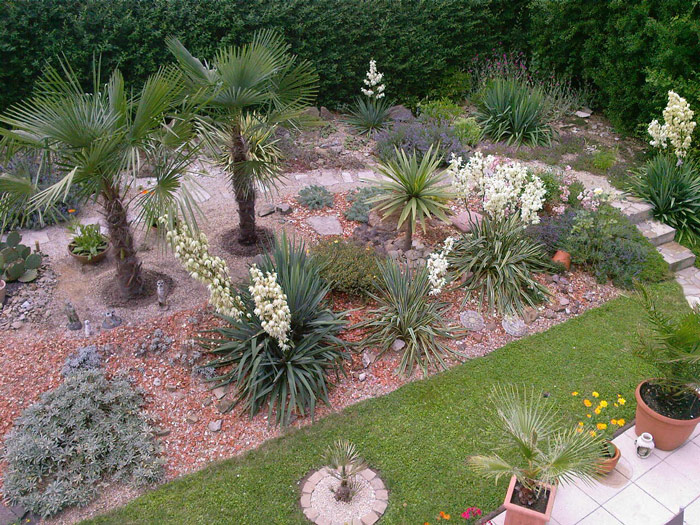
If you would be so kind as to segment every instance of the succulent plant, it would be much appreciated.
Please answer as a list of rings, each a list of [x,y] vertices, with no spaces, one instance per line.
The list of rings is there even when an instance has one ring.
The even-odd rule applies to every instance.
[[[14,231],[8,234],[4,242],[0,241],[0,274],[3,280],[7,282],[17,281],[24,282],[30,282],[36,279],[43,259],[39,253],[31,253],[31,249],[27,246],[20,244],[21,236],[18,232]]]
[[[317,210],[327,207],[331,208],[333,205],[333,195],[324,186],[312,185],[303,188],[299,191],[298,200],[304,206],[312,210]]]

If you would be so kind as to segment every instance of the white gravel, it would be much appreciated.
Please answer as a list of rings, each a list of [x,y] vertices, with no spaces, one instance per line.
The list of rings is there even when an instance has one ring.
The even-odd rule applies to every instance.
[[[329,474],[319,481],[311,495],[311,507],[320,512],[317,522],[324,518],[330,521],[330,525],[344,525],[362,517],[372,511],[372,505],[375,500],[375,493],[369,482],[360,476],[356,476],[357,491],[349,503],[340,502],[336,500],[333,490],[340,485],[340,480]]]

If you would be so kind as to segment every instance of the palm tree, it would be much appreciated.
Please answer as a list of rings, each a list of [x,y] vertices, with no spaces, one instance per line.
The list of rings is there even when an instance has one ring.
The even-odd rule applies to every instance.
[[[136,201],[140,208],[138,219],[144,218],[148,210],[151,214],[174,213],[180,208],[185,219],[192,219],[196,207],[184,185],[184,178],[195,151],[187,146],[192,126],[186,115],[192,108],[185,102],[183,78],[176,68],[162,69],[148,79],[140,91],[127,93],[121,73],[116,69],[105,84],[101,83],[98,63],[93,68],[92,92],[85,92],[69,65],[61,62],[61,70],[49,66],[39,81],[34,95],[9,109],[0,119],[9,129],[0,128],[3,149],[9,154],[25,149],[34,149],[50,160],[63,176],[57,183],[32,195],[28,204],[35,209],[46,208],[67,195],[71,187],[76,188],[78,196],[84,201],[95,200],[101,203],[107,224],[109,236],[116,258],[116,276],[121,291],[126,298],[142,294],[144,281],[140,261],[137,257],[132,227],[127,214],[131,202]],[[131,187],[144,160],[153,165],[155,184],[135,197]],[[25,196],[32,191],[16,181],[7,180],[2,188],[9,193],[16,192]]]
[[[241,46],[228,46],[217,51],[211,65],[192,56],[179,40],[170,37],[166,42],[187,80],[188,91],[200,94],[206,101],[206,111],[200,120],[200,130],[205,149],[228,174],[236,197],[239,217],[239,242],[244,245],[254,245],[257,241],[255,218],[256,186],[264,190],[272,187],[281,176],[279,162],[281,155],[275,144],[275,131],[278,126],[299,124],[303,110],[313,101],[317,87],[317,76],[310,62],[301,60],[289,53],[289,46],[273,31],[257,32],[251,43]]]
[[[394,158],[380,164],[376,170],[385,177],[378,182],[380,193],[369,201],[377,203],[375,207],[385,218],[398,217],[397,230],[407,221],[404,248],[405,252],[411,249],[413,233],[418,222],[425,232],[425,219],[434,216],[447,222],[448,201],[453,196],[448,185],[440,184],[445,180],[443,172],[437,172],[442,159],[438,153],[433,151],[432,146],[419,161],[416,151],[409,156],[402,150],[396,149]]]
[[[519,482],[518,497],[522,505],[533,506],[543,492],[543,484],[550,484],[573,482],[578,478],[591,481],[598,473],[601,443],[600,439],[578,430],[574,427],[567,429],[563,427],[560,418],[548,400],[535,391],[523,392],[514,387],[495,387],[491,397],[497,413],[497,436],[504,451],[508,452],[508,459],[497,454],[470,457],[468,461],[474,471],[497,480],[504,476],[515,476]]]

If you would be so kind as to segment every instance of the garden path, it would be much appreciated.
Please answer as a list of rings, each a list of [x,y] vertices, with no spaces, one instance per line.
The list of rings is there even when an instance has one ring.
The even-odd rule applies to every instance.
[[[560,487],[557,491],[551,519],[548,525],[665,525],[684,508],[684,525],[700,525],[700,425],[684,445],[671,452],[654,450],[649,458],[641,459],[636,456],[634,441],[637,437],[633,426],[613,440],[621,451],[621,458],[615,470],[599,482],[588,484],[581,482]],[[490,521],[494,525],[504,525],[505,513],[501,513]]]

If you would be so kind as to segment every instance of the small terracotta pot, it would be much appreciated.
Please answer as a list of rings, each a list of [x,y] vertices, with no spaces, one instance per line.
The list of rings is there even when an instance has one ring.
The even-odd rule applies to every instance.
[[[6,294],[6,283],[4,280],[0,279],[0,307],[3,305]]]
[[[700,418],[685,420],[674,419],[662,415],[656,412],[648,406],[641,396],[641,387],[648,381],[643,381],[638,386],[635,392],[637,404],[635,419],[635,432],[638,436],[645,432],[652,434],[656,448],[666,451],[674,450],[683,444],[690,436],[699,422]]]
[[[604,475],[609,474],[616,466],[621,456],[621,453],[619,449],[614,443],[610,442],[615,449],[615,453],[613,457],[609,458],[601,458],[598,466],[597,470],[599,474]]]
[[[506,511],[504,525],[547,525],[548,521],[550,520],[556,494],[556,486],[546,484],[542,485],[550,491],[545,514],[511,502],[517,480],[516,476],[512,476],[505,499],[504,504]]]
[[[571,257],[569,253],[565,251],[559,250],[555,252],[555,253],[551,261],[559,263],[563,265],[567,271],[570,270],[571,264]]]
[[[103,260],[106,256],[109,250],[111,245],[109,243],[103,252],[101,252],[89,259],[88,256],[75,254],[72,250],[72,243],[68,245],[68,250],[71,256],[83,264],[96,264]]]

